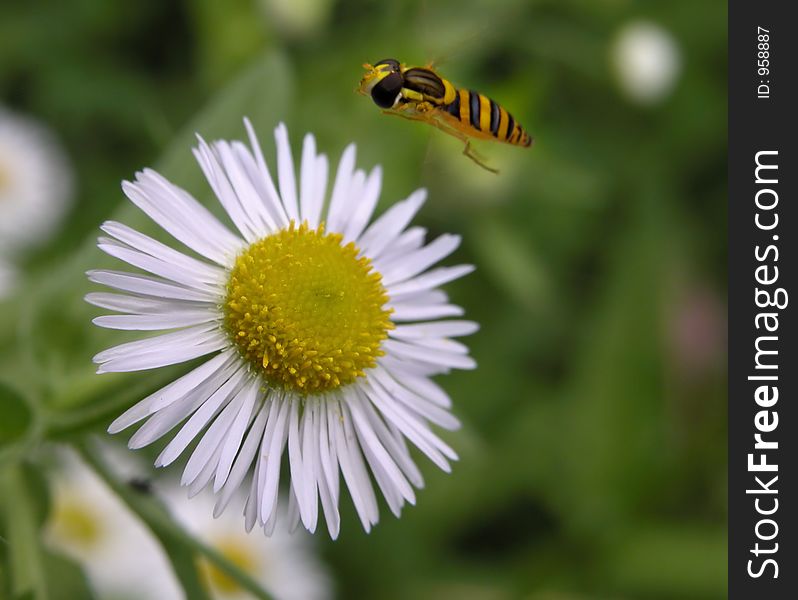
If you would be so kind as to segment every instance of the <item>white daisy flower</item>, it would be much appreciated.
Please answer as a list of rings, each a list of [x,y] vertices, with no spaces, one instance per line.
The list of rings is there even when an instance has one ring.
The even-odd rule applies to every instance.
[[[332,581],[324,566],[315,555],[311,538],[307,533],[291,535],[285,526],[277,525],[271,537],[247,535],[238,524],[238,517],[229,511],[217,518],[212,517],[214,503],[212,494],[204,493],[189,502],[173,488],[168,488],[164,496],[177,521],[196,537],[212,547],[258,582],[275,600],[325,600],[333,597]],[[200,564],[214,598],[221,600],[244,600],[252,597],[225,573],[204,559]]]
[[[294,37],[307,37],[319,31],[329,20],[334,4],[332,0],[259,0],[259,4],[268,20],[268,24],[279,34]]]
[[[369,224],[381,188],[381,169],[355,170],[355,145],[344,150],[327,204],[326,199],[328,164],[326,156],[317,154],[314,136],[305,136],[297,181],[285,125],[276,127],[277,186],[272,179],[251,125],[245,121],[252,148],[237,141],[200,142],[194,154],[221,204],[239,232],[233,233],[190,195],[150,169],[122,185],[128,198],[173,236],[204,259],[189,256],[119,223],[105,222],[99,248],[150,275],[105,270],[88,272],[92,281],[122,290],[123,294],[91,293],[88,302],[123,314],[97,317],[94,323],[108,328],[175,331],[111,348],[95,356],[99,373],[145,370],[213,355],[203,364],[135,405],[110,425],[112,434],[147,419],[128,444],[136,449],[156,441],[185,420],[156,461],[156,467],[171,464],[199,437],[181,478],[192,496],[210,484],[217,495],[215,514],[220,514],[242,484],[249,488],[244,514],[248,531],[257,523],[269,534],[275,527],[282,452],[288,452],[288,520],[315,531],[321,506],[331,537],[339,535],[339,470],[366,531],[379,520],[369,469],[393,513],[398,516],[405,501],[413,503],[423,480],[405,444],[408,440],[447,473],[457,454],[431,430],[431,423],[453,431],[460,423],[449,411],[451,399],[430,377],[454,368],[469,369],[475,366],[464,345],[451,339],[477,330],[473,321],[439,319],[463,315],[437,287],[471,272],[472,265],[430,268],[458,247],[461,238],[444,234],[425,246],[425,229],[408,225],[426,198],[425,190],[416,191]]]
[[[184,595],[171,570],[169,562],[162,549],[145,527],[138,521],[104,483],[72,453],[64,453],[64,466],[52,479],[52,506],[45,530],[45,539],[50,546],[62,552],[81,564],[95,593],[102,598],[149,600],[179,599]]]
[[[50,234],[61,220],[68,206],[72,189],[72,176],[65,156],[50,131],[41,124],[14,114],[0,107],[0,252],[7,255],[40,242]]]
[[[672,91],[679,73],[681,60],[678,46],[672,35],[659,25],[646,21],[634,21],[623,27],[618,34],[612,49],[612,60],[621,89],[634,101],[644,104],[651,104],[663,99]]]

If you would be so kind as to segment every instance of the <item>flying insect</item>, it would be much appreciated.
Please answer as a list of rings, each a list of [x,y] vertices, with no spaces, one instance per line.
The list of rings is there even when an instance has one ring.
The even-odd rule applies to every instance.
[[[517,146],[528,147],[532,144],[533,139],[505,108],[495,101],[476,91],[457,87],[437,73],[431,65],[420,67],[409,67],[394,59],[384,59],[374,65],[364,64],[365,73],[361,79],[357,92],[369,96],[385,113],[427,123],[465,142],[464,154],[482,167],[494,173],[499,171],[488,166],[471,145],[471,139],[493,140]]]

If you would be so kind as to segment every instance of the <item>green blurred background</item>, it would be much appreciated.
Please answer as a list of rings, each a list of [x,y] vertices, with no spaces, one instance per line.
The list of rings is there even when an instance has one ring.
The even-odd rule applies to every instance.
[[[363,534],[348,497],[342,498],[342,535],[335,543],[318,534],[317,546],[341,598],[575,599],[580,598],[718,598],[726,596],[726,4],[721,2],[602,0],[465,0],[385,2],[362,0],[122,2],[45,0],[0,4],[0,104],[46,123],[61,141],[76,173],[75,201],[59,232],[19,259],[23,279],[15,294],[0,303],[0,470],[6,474],[0,533],[0,598],[13,594],[14,553],[9,524],[22,516],[7,494],[11,488],[33,503],[24,552],[37,553],[36,531],[47,511],[47,441],[78,443],[91,432],[103,432],[113,416],[181,370],[166,369],[143,376],[95,376],[90,356],[121,339],[89,324],[98,311],[84,304],[85,270],[113,264],[93,247],[100,223],[111,216],[155,235],[155,228],[124,202],[118,183],[150,165],[213,205],[189,150],[194,130],[207,137],[243,137],[242,115],[252,117],[268,158],[272,156],[271,129],[285,120],[297,155],[302,134],[311,130],[334,165],[347,143],[357,142],[360,167],[382,164],[385,172],[380,211],[422,185],[431,191],[419,221],[434,234],[462,233],[464,245],[448,263],[473,262],[478,271],[446,289],[482,328],[467,341],[480,368],[439,379],[451,394],[464,428],[444,436],[462,456],[449,476],[420,458],[427,485],[398,521],[382,504],[380,525]],[[383,116],[370,100],[354,94],[364,63],[388,57],[419,65],[434,59],[444,77],[500,100],[537,140],[530,150],[482,144],[478,149],[502,174],[487,174],[461,155],[461,143],[423,125]],[[646,102],[625,93],[612,59],[620,31],[641,19],[669,33],[679,58],[672,89]],[[54,597],[80,598],[71,569],[47,568]]]

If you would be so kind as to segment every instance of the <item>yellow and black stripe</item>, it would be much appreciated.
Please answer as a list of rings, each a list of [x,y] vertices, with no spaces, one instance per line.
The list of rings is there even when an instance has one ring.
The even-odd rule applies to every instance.
[[[507,110],[493,100],[482,94],[473,90],[459,89],[455,98],[452,102],[441,108],[459,120],[461,124],[468,126],[478,131],[491,135],[498,140],[515,145],[524,146],[531,146],[532,138]]]

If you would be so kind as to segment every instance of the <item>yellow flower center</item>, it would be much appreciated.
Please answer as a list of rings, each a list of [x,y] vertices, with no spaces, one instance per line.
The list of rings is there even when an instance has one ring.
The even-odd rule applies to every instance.
[[[225,302],[225,327],[244,357],[273,385],[305,394],[323,393],[350,383],[376,364],[376,358],[384,354],[379,347],[393,325],[389,317],[391,311],[384,308],[388,296],[381,282],[381,275],[374,271],[368,257],[358,257],[359,250],[352,242],[343,246],[341,234],[325,234],[323,225],[313,231],[304,223],[297,228],[292,221],[289,227],[252,244],[237,258],[230,275]]]
[[[213,545],[227,560],[243,571],[251,576],[263,575],[257,570],[257,560],[252,549],[233,536],[215,540]],[[202,564],[212,587],[223,595],[233,595],[243,590],[238,583],[225,572],[209,561],[203,560]]]
[[[92,514],[91,508],[77,498],[68,498],[57,502],[52,519],[52,531],[56,538],[71,547],[77,547],[87,550],[94,548],[99,545],[104,535],[103,528],[96,515]]]

